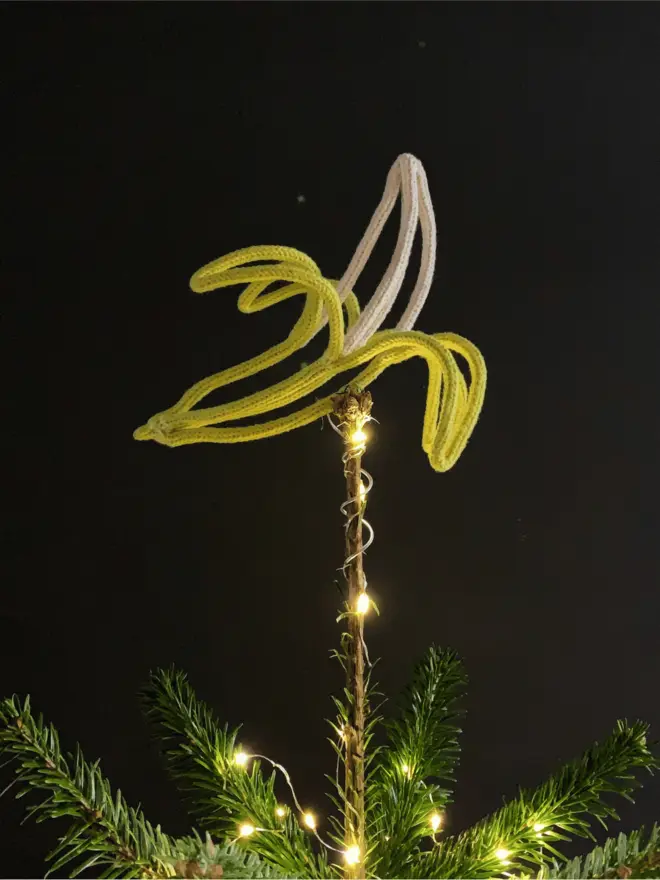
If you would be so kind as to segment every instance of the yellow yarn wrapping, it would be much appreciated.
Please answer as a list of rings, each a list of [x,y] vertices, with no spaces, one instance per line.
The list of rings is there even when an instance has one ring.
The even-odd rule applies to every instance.
[[[263,353],[196,383],[170,408],[158,414],[133,433],[136,440],[153,440],[170,447],[202,442],[231,443],[258,440],[299,428],[330,413],[334,407],[330,395],[288,415],[261,423],[220,427],[213,426],[264,414],[302,399],[341,373],[368,364],[350,383],[364,389],[388,367],[416,356],[426,359],[429,376],[421,445],[435,471],[448,471],[461,455],[478,419],[485,393],[486,369],[482,355],[471,342],[453,333],[425,334],[417,331],[377,330],[364,346],[348,354],[343,353],[345,331],[354,325],[361,311],[357,300],[351,291],[342,306],[335,282],[324,278],[313,260],[298,250],[280,246],[256,246],[235,251],[204,266],[194,274],[189,284],[194,292],[201,293],[234,285],[248,285],[238,298],[238,309],[245,313],[260,311],[297,295],[305,295],[304,309],[287,338]],[[305,346],[328,318],[329,340],[324,355],[289,378],[263,390],[218,406],[194,409],[197,404],[212,391],[255,374],[278,363]],[[466,382],[454,355],[460,354],[469,366],[470,382]],[[347,320],[345,328],[343,306],[346,310]]]

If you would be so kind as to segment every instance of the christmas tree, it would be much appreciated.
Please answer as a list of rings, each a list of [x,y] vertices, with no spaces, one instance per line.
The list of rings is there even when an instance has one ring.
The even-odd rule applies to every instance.
[[[54,727],[32,713],[29,700],[16,697],[0,702],[0,748],[13,766],[17,796],[40,795],[27,812],[38,820],[67,818],[70,825],[49,857],[51,874],[66,870],[70,878],[89,871],[100,877],[348,878],[643,877],[660,877],[660,833],[658,827],[612,838],[583,857],[565,864],[560,845],[576,836],[593,838],[592,823],[619,817],[607,798],[614,794],[630,799],[640,772],[657,768],[645,723],[620,721],[611,735],[560,769],[534,791],[522,790],[497,811],[459,834],[444,834],[444,816],[452,801],[466,678],[461,661],[453,651],[432,646],[420,660],[396,711],[384,713],[365,641],[365,618],[377,610],[369,594],[362,560],[374,534],[365,516],[373,479],[362,466],[372,420],[372,399],[366,388],[386,367],[414,356],[424,357],[430,370],[422,446],[435,470],[449,470],[463,451],[479,415],[485,388],[485,368],[480,354],[469,341],[450,333],[428,336],[411,329],[429,290],[435,255],[435,230],[424,170],[415,158],[403,155],[394,165],[382,200],[345,276],[337,283],[325,279],[311,259],[290,248],[266,247],[239,251],[208,265],[193,276],[192,288],[201,292],[234,284],[248,284],[238,301],[243,311],[256,311],[295,295],[305,295],[305,309],[288,339],[258,357],[199,382],[168,410],[154,417],[134,435],[170,446],[199,442],[241,442],[271,436],[326,416],[342,440],[346,500],[341,508],[346,520],[345,591],[337,622],[343,627],[339,648],[332,652],[344,671],[345,685],[330,723],[336,760],[328,795],[334,811],[323,823],[300,802],[288,770],[270,757],[252,754],[241,744],[240,730],[217,721],[211,708],[199,701],[183,673],[175,669],[154,671],[141,695],[145,712],[156,732],[165,763],[186,798],[196,825],[188,838],[174,838],[149,822],[141,810],[132,808],[82,752],[64,753]],[[202,409],[195,405],[214,389],[264,369],[304,346],[327,321],[330,339],[324,355],[283,383],[230,404]],[[402,223],[396,253],[379,288],[362,315],[352,290],[401,189],[403,196]],[[348,387],[289,415],[264,423],[217,428],[216,424],[262,414],[299,400],[340,373],[366,365]],[[377,331],[401,287],[418,219],[422,221],[422,268],[408,308],[395,331]],[[469,383],[458,364],[456,353],[468,363]]]

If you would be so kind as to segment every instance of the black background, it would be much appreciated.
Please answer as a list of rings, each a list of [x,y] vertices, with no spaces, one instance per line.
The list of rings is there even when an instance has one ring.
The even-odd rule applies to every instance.
[[[252,317],[236,312],[234,289],[196,298],[186,284],[197,267],[235,248],[261,243],[290,244],[312,255],[328,277],[340,277],[380,196],[387,171],[399,152],[413,152],[426,166],[438,219],[439,269],[418,329],[461,332],[481,348],[490,370],[485,410],[466,453],[446,476],[433,473],[420,447],[426,370],[420,361],[391,369],[373,387],[378,425],[365,464],[377,480],[369,509],[377,540],[367,559],[369,582],[383,615],[369,620],[370,653],[383,657],[379,680],[390,695],[404,683],[411,664],[432,641],[458,649],[472,678],[456,799],[447,816],[451,831],[472,822],[610,732],[618,717],[643,718],[660,730],[658,699],[658,440],[658,289],[660,282],[660,12],[656,3],[258,4],[5,4],[3,80],[9,246],[3,245],[3,310],[7,512],[0,628],[2,693],[28,692],[70,747],[78,739],[89,759],[100,755],[112,783],[173,834],[187,831],[187,820],[154,752],[135,694],[153,667],[176,663],[224,720],[245,723],[245,743],[287,764],[305,803],[325,814],[323,773],[333,770],[325,723],[341,675],[326,653],[337,641],[335,571],[342,558],[341,471],[337,436],[315,425],[262,443],[168,449],[131,439],[134,428],[175,401],[191,383],[286,337],[301,304],[291,302]],[[0,802],[1,864],[6,876],[35,877],[58,828],[25,824],[9,796]],[[620,803],[623,829],[659,818],[660,783],[650,777],[635,806]],[[394,220],[356,292],[364,304],[386,266],[397,224]],[[273,381],[262,375],[217,399],[227,399]],[[286,363],[272,371],[280,379],[300,365]]]

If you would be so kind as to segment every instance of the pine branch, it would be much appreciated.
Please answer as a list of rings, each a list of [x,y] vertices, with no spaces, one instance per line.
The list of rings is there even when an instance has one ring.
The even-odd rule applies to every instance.
[[[553,856],[563,860],[563,856],[552,844],[557,841],[570,839],[567,833],[592,838],[588,817],[594,817],[606,828],[605,818],[619,819],[616,811],[601,799],[604,794],[616,793],[632,801],[630,793],[640,784],[631,772],[641,768],[651,771],[659,765],[647,746],[647,725],[637,721],[630,725],[624,721],[619,721],[613,734],[601,744],[596,744],[581,758],[569,763],[533,792],[521,791],[517,798],[463,833],[445,840],[431,852],[419,855],[411,876],[419,878],[448,878],[453,877],[490,878],[504,871],[525,870],[526,865],[548,863]]]
[[[241,845],[257,854],[288,877],[324,878],[332,875],[324,854],[316,854],[310,844],[309,834],[302,830],[296,817],[289,810],[283,818],[276,817],[275,771],[265,778],[258,760],[253,760],[249,768],[237,766],[235,759],[238,730],[220,726],[209,707],[199,701],[183,673],[173,670],[168,671],[158,670],[152,676],[142,695],[147,717],[164,731],[164,754],[171,774],[187,797],[190,809],[204,828],[220,836],[235,837],[240,823],[249,823],[260,831],[241,841]]]
[[[185,878],[222,878],[222,880],[277,880],[281,875],[275,870],[262,862],[256,854],[247,852],[235,844],[216,845],[207,833],[204,841],[196,831],[192,836],[176,841],[176,857],[172,862],[176,877]]]
[[[420,839],[429,837],[431,815],[442,810],[451,801],[451,790],[440,783],[454,782],[454,771],[458,758],[458,721],[462,713],[456,706],[464,691],[467,677],[455,652],[432,647],[414,669],[412,681],[404,695],[403,707],[398,719],[385,724],[390,744],[379,753],[368,790],[369,838],[377,843],[377,856],[371,866],[382,876],[405,877],[406,866],[417,851]]]
[[[52,863],[49,874],[69,865],[69,876],[74,877],[92,866],[106,868],[103,877],[145,877],[150,878],[175,876],[167,861],[175,852],[174,841],[147,821],[141,811],[129,807],[119,790],[114,794],[108,781],[101,773],[98,761],[89,765],[78,746],[74,755],[62,753],[57,730],[31,714],[29,697],[22,702],[15,696],[0,702],[0,752],[16,758],[17,799],[35,791],[48,794],[45,799],[30,808],[28,816],[37,815],[37,822],[65,816],[73,819],[70,828],[47,858]]]
[[[621,833],[615,838],[608,838],[602,845],[595,848],[585,856],[576,858],[562,866],[555,862],[549,870],[545,869],[537,876],[546,880],[608,880],[608,878],[631,878],[637,880],[644,878],[657,878],[660,874],[660,828],[656,823],[645,841],[643,828],[628,834]]]

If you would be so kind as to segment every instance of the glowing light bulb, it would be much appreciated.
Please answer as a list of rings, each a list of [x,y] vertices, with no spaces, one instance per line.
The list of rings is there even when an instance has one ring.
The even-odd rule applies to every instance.
[[[359,846],[355,845],[348,848],[344,853],[344,859],[347,865],[357,865],[360,860],[360,851]]]
[[[501,861],[506,864],[508,864],[508,859],[510,852],[504,848],[500,848],[495,851],[495,856]]]
[[[442,817],[437,813],[433,813],[430,818],[430,824],[434,834],[436,833],[440,827],[442,823]]]
[[[360,446],[362,444],[366,441],[367,437],[364,431],[358,428],[351,436],[351,443],[356,446]]]
[[[403,774],[409,778],[411,777],[411,770],[410,766],[406,764],[402,764],[401,767]]]
[[[235,764],[241,767],[245,767],[249,759],[249,755],[247,753],[240,751],[235,754],[234,759]]]
[[[304,814],[303,819],[306,826],[311,830],[315,830],[316,826],[316,820],[313,814],[308,812]]]
[[[365,485],[361,481],[359,491],[359,498],[361,502],[363,502],[367,494],[367,490]]]
[[[278,806],[275,811],[276,816],[280,818],[284,817],[286,813],[286,811],[282,806]]]
[[[362,592],[359,596],[357,601],[356,608],[357,613],[363,615],[369,610],[370,606],[370,600],[366,592]]]
[[[247,837],[251,835],[255,832],[255,828],[252,824],[248,823],[243,823],[239,828],[239,837]]]
[[[541,823],[538,822],[533,825],[533,830],[536,832],[541,832],[545,827],[545,825]]]

